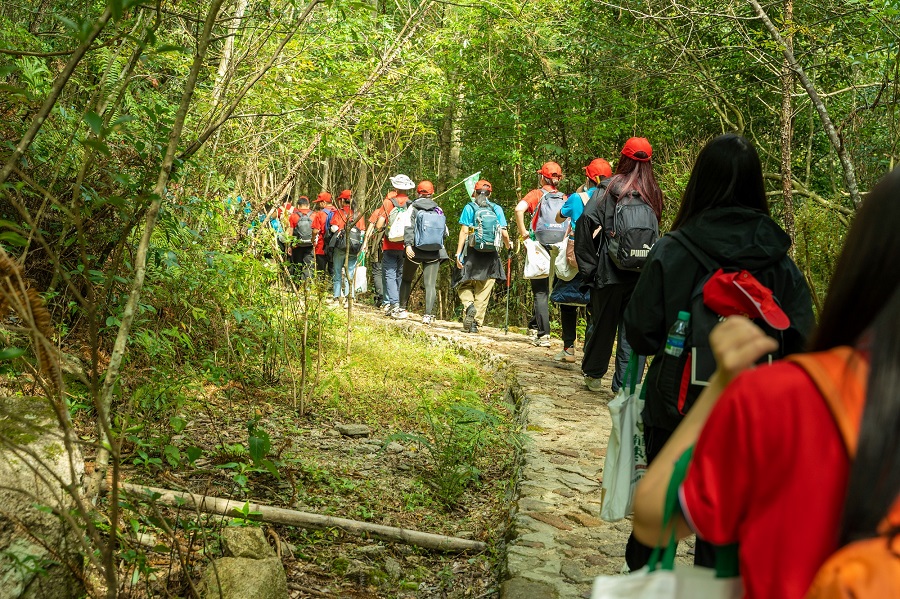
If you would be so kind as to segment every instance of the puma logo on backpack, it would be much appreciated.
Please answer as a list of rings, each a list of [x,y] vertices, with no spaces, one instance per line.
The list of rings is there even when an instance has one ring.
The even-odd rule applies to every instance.
[[[560,243],[566,236],[568,225],[568,219],[562,223],[556,223],[556,217],[565,202],[566,198],[564,194],[558,190],[549,191],[542,189],[542,196],[538,204],[532,223],[532,227],[537,241],[545,245]]]
[[[301,247],[308,247],[312,246],[314,237],[313,232],[312,220],[309,213],[299,212],[299,218],[293,232],[295,240],[295,245]]]
[[[655,213],[637,191],[630,191],[621,196],[615,207],[613,228],[608,237],[607,252],[614,265],[621,270],[640,271],[646,263],[651,249],[659,237],[658,221]]]

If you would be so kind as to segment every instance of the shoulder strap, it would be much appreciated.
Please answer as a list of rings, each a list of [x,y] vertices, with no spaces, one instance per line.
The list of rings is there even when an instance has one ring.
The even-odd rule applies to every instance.
[[[685,234],[678,230],[671,231],[668,235],[683,246],[708,272],[714,272],[720,268],[719,264],[698,246],[688,238]]]
[[[864,407],[869,365],[852,347],[842,346],[827,351],[809,354],[798,354],[789,356],[785,359],[800,366],[811,378],[828,405],[838,426],[848,453],[851,458],[855,456],[859,432]]]
[[[585,191],[581,191],[583,192],[578,192],[578,194],[581,198],[583,205],[586,205],[588,201],[589,201],[591,196]]]

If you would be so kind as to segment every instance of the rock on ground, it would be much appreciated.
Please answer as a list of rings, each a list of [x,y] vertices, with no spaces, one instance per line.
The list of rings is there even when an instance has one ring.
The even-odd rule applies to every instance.
[[[44,506],[64,512],[74,508],[74,499],[62,489],[68,485],[80,490],[84,476],[84,462],[76,448],[71,456],[66,450],[49,402],[39,398],[8,397],[0,399],[0,437],[5,438],[0,450],[0,589],[2,599],[67,599],[84,595],[83,585],[73,572],[81,572],[82,560],[77,540],[66,524],[54,515],[38,509],[34,505]]]
[[[225,555],[229,557],[254,559],[258,560],[275,557],[275,553],[267,541],[261,527],[225,527],[221,533],[221,539]]]
[[[204,571],[200,595],[206,599],[288,599],[288,594],[286,575],[280,559],[276,557],[257,559],[225,557],[213,561]]]
[[[367,425],[361,424],[339,424],[334,428],[342,435],[348,437],[367,437],[371,435],[371,430]]]

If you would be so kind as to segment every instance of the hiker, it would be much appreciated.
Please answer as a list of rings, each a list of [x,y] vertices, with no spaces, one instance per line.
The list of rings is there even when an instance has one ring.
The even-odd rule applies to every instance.
[[[399,291],[402,278],[404,262],[406,258],[404,242],[405,227],[409,224],[409,215],[408,208],[409,199],[406,192],[416,187],[414,182],[405,174],[399,174],[389,179],[395,195],[384,201],[382,206],[383,212],[376,223],[376,228],[385,231],[382,243],[382,267],[384,275],[384,313],[389,316],[395,312],[400,313],[400,300]]]
[[[302,195],[298,199],[296,208],[290,219],[290,231],[288,236],[290,243],[288,250],[292,275],[304,281],[312,278],[315,270],[315,247],[317,242],[318,231],[314,226],[315,213],[311,212],[309,199]]]
[[[652,148],[647,139],[632,137],[623,145],[614,176],[609,180],[603,193],[596,192],[585,206],[575,233],[575,252],[580,273],[590,287],[592,326],[585,342],[582,368],[585,386],[596,393],[602,390],[601,378],[608,372],[614,342],[618,341],[614,373],[611,388],[614,393],[621,387],[631,352],[625,334],[623,316],[640,272],[619,268],[614,262],[608,251],[614,236],[616,209],[627,201],[630,208],[649,207],[647,218],[658,234],[658,225],[663,205],[662,194],[654,175],[651,162]],[[643,374],[644,356],[639,359],[638,376]]]
[[[328,225],[331,215],[335,210],[330,193],[323,191],[318,194],[316,201],[316,208],[313,225],[318,232],[315,249],[316,271],[326,276],[331,271],[332,266],[328,258],[325,245]]]
[[[500,248],[511,249],[512,243],[509,237],[507,222],[501,207],[489,200],[492,190],[491,182],[480,179],[475,185],[472,195],[473,200],[464,207],[459,219],[460,231],[455,255],[456,265],[460,272],[460,277],[456,284],[457,295],[463,306],[463,331],[477,334],[479,327],[483,326],[489,299],[496,280],[505,280],[507,275],[499,256]]]
[[[589,289],[584,283],[584,278],[578,273],[569,281],[555,279],[550,299],[559,306],[562,333],[563,349],[554,356],[554,360],[569,363],[575,363],[575,344],[577,333],[578,306],[585,306],[589,331],[591,324],[591,316],[589,295]],[[606,184],[601,182],[608,181],[612,174],[611,167],[606,160],[599,158],[590,162],[584,169],[586,177],[585,181],[566,201],[556,215],[556,222],[561,223],[569,222],[568,237],[565,248],[567,260],[576,268],[574,249],[576,225],[586,205],[601,184],[604,190]]]
[[[679,490],[673,528],[680,539],[694,532],[716,545],[739,544],[741,582],[747,598],[897,597],[899,593],[894,535],[900,522],[900,452],[896,441],[900,410],[897,394],[900,369],[900,270],[884,267],[900,259],[900,169],[895,169],[874,187],[856,213],[835,268],[810,351],[770,365],[755,366],[759,358],[775,350],[778,343],[742,316],[732,316],[714,330],[711,341],[718,367],[711,381],[648,469],[636,492],[634,526],[638,539],[651,546],[670,535],[662,530],[662,509],[675,462],[695,444],[689,470]],[[887,575],[890,588],[878,584]],[[764,307],[767,312],[779,307],[771,304]],[[678,221],[685,228],[692,222]]]
[[[759,158],[753,146],[741,136],[730,134],[714,138],[701,150],[695,163],[670,234],[657,241],[625,311],[625,330],[630,346],[640,354],[654,356],[646,376],[643,418],[647,461],[651,463],[693,404],[703,386],[688,383],[698,374],[699,353],[692,356],[693,378],[686,346],[681,357],[673,361],[665,352],[667,336],[682,311],[691,311],[692,299],[699,284],[720,266],[735,271],[746,270],[775,297],[790,321],[790,326],[782,333],[782,356],[802,351],[815,322],[809,290],[802,274],[788,255],[791,239],[770,216]],[[637,543],[632,535],[625,556],[632,572],[645,565],[652,550]],[[714,554],[709,544],[698,542],[695,549],[695,564],[714,568]],[[695,255],[698,250],[711,262],[708,268]],[[698,329],[700,322],[692,315],[690,324]],[[685,237],[692,247],[683,246]]]
[[[384,214],[383,202],[369,216],[367,229],[361,253],[366,256],[366,263],[368,267],[368,272],[372,275],[374,288],[373,301],[374,306],[381,307],[384,299],[384,277],[382,265],[382,243],[384,231],[376,227],[379,217]],[[386,201],[397,196],[393,190],[385,196]]]
[[[441,208],[433,201],[434,187],[430,181],[424,179],[416,187],[417,198],[410,206],[410,226],[406,228],[404,237],[405,253],[408,261],[405,265],[400,292],[401,311],[391,316],[398,319],[407,318],[406,307],[412,290],[411,283],[407,283],[407,268],[412,264],[412,275],[416,272],[418,265],[422,265],[422,276],[425,293],[425,312],[422,319],[424,325],[432,324],[434,320],[434,308],[438,274],[441,263],[449,258],[444,245],[444,239],[449,233],[446,224],[446,218]]]
[[[330,233],[329,246],[332,251],[332,271],[333,299],[337,301],[348,295],[355,298],[354,277],[357,259],[363,244],[363,237],[365,233],[365,221],[354,209],[351,190],[344,189],[339,196],[341,208],[333,213],[330,220],[329,229]],[[345,272],[347,276],[341,276]]]
[[[515,209],[516,220],[520,236],[523,241],[532,238],[549,251],[551,245],[561,242],[565,239],[568,222],[558,223],[556,217],[565,200],[565,196],[557,187],[563,176],[561,167],[556,162],[545,162],[538,171],[540,187],[529,191],[518,203]],[[550,281],[549,277],[530,280],[534,301],[534,313],[528,328],[535,331],[532,343],[540,347],[550,347],[549,289]],[[527,212],[533,215],[530,226],[526,227],[524,217]]]

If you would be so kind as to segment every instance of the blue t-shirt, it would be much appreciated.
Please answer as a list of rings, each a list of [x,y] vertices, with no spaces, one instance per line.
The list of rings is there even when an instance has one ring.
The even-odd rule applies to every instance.
[[[459,224],[466,226],[471,228],[475,226],[474,217],[475,219],[475,206],[474,202],[469,202],[464,208],[459,219]],[[501,207],[492,202],[490,204],[493,208],[495,214],[497,218],[498,224],[501,228],[505,228],[508,226],[505,216]]]
[[[575,229],[575,224],[578,219],[583,213],[585,203],[581,194],[577,193],[573,193],[568,198],[560,210],[560,214],[565,218],[571,219],[571,225],[573,232]],[[584,191],[588,194],[588,201],[597,189],[596,186]]]

